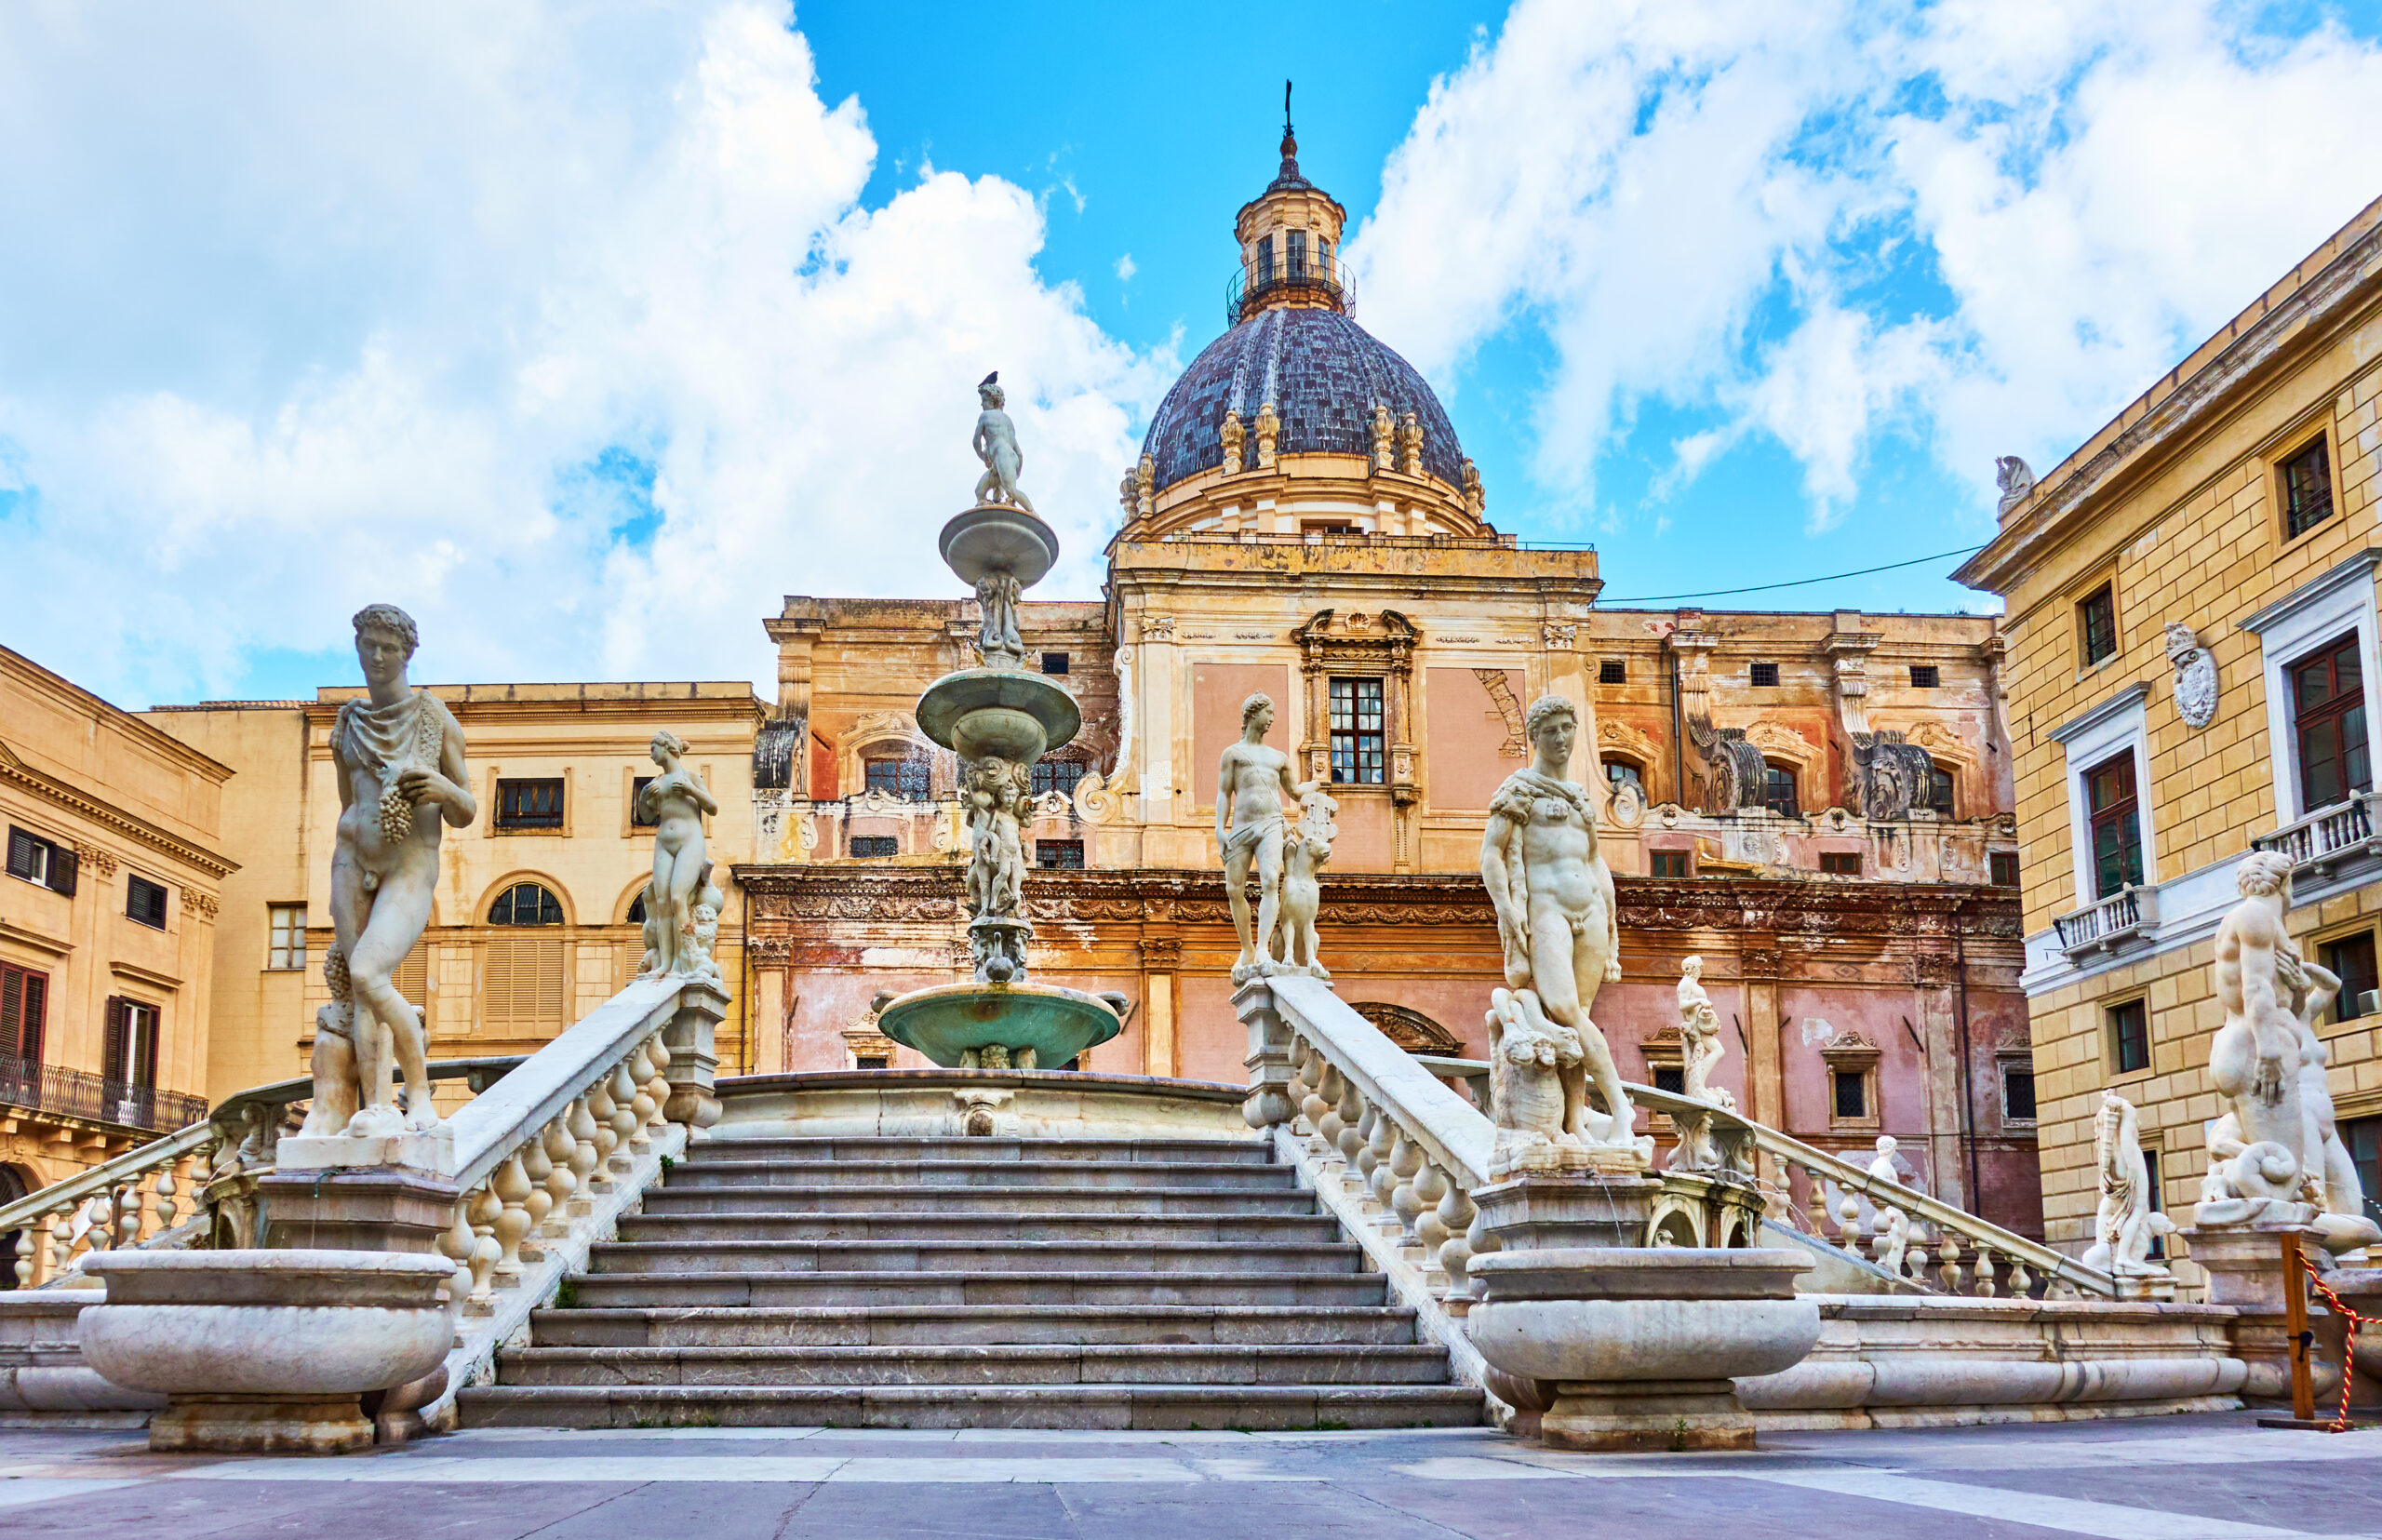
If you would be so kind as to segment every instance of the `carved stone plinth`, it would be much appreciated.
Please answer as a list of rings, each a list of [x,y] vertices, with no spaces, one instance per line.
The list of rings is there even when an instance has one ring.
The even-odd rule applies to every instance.
[[[261,1240],[265,1248],[424,1253],[435,1252],[436,1238],[449,1227],[460,1191],[451,1181],[423,1172],[397,1168],[277,1172],[258,1181]]]
[[[722,1115],[722,1106],[716,1093],[716,1030],[726,1012],[728,998],[724,992],[689,989],[681,992],[681,1006],[662,1036],[670,1059],[664,1073],[670,1091],[662,1111],[668,1119],[688,1125],[690,1134],[715,1125]]]
[[[2306,1254],[2320,1261],[2319,1232],[2313,1225],[2283,1222],[2234,1225],[2197,1225],[2181,1232],[2192,1260],[2208,1271],[2207,1303],[2232,1307],[2238,1312],[2230,1329],[2234,1354],[2249,1364],[2249,1376],[2241,1392],[2245,1399],[2284,1401],[2290,1397],[2290,1345],[2285,1324],[2285,1280],[2281,1240],[2286,1233],[2298,1233]],[[2318,1401],[2338,1391],[2336,1353],[2330,1364],[2320,1356],[2313,1364]],[[2295,1204],[2274,1207],[2313,1214],[2312,1205]],[[2291,1280],[2290,1287],[2306,1287],[2300,1280]]]
[[[453,1170],[455,1160],[451,1129],[443,1124],[428,1132],[372,1136],[286,1134],[276,1143],[274,1165],[280,1171],[402,1169],[433,1173]]]
[[[1481,1226],[1507,1252],[1566,1247],[1631,1248],[1644,1246],[1662,1181],[1644,1175],[1588,1177],[1522,1174],[1476,1188],[1470,1196],[1479,1212]]]

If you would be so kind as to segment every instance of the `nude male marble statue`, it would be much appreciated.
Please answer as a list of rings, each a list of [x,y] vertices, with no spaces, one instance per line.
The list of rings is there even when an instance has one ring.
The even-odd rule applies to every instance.
[[[982,409],[972,437],[972,447],[987,469],[976,486],[975,496],[979,503],[1008,502],[1032,515],[1033,504],[1016,486],[1023,463],[1013,422],[1005,410],[1005,394],[997,382],[997,370],[987,375],[978,387]]]
[[[395,606],[374,603],[354,616],[355,640],[368,694],[342,703],[328,739],[342,808],[335,831],[330,893],[334,943],[325,967],[335,998],[319,1015],[312,1065],[315,1095],[301,1137],[344,1134],[366,1138],[427,1132],[438,1126],[425,1061],[422,1015],[395,989],[391,973],[417,944],[432,914],[444,826],[467,827],[475,817],[460,725],[443,703],[408,684],[407,665],[419,639],[414,621]],[[392,1097],[388,1065],[392,1049],[406,1081],[406,1105],[401,1114]]]
[[[1264,742],[1276,718],[1271,698],[1259,692],[1245,699],[1241,712],[1242,736],[1220,756],[1216,812],[1216,836],[1224,870],[1224,884],[1240,949],[1231,976],[1236,985],[1264,975],[1275,960],[1270,952],[1279,916],[1285,849],[1284,797],[1296,803],[1318,783],[1292,782],[1288,757]],[[1244,888],[1253,867],[1259,880],[1260,901],[1253,927]]]

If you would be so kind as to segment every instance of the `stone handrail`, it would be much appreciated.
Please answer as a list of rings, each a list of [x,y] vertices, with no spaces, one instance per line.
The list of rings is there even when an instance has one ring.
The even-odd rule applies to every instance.
[[[216,1106],[207,1118],[0,1207],[0,1234],[19,1232],[11,1263],[17,1288],[39,1287],[76,1271],[80,1259],[97,1251],[139,1245],[172,1231],[193,1182],[199,1184],[201,1208],[213,1206],[207,1188],[228,1177],[252,1175],[272,1167],[274,1147],[288,1109],[312,1096],[311,1079],[294,1078],[240,1091]],[[435,1062],[427,1067],[432,1080],[465,1079],[476,1091],[525,1061],[519,1055]]]

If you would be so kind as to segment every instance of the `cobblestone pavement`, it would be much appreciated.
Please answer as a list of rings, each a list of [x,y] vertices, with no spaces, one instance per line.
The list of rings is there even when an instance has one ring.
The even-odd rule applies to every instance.
[[[1770,1434],[1761,1452],[1725,1455],[1595,1455],[1559,1452],[1479,1429],[1296,1434],[680,1429],[622,1432],[482,1430],[342,1459],[151,1456],[138,1432],[0,1431],[0,1536],[323,1537],[327,1540],[622,1536],[644,1540],[868,1540],[877,1535],[1003,1540],[1221,1540],[1240,1534],[1358,1540],[1653,1537],[2005,1540],[2079,1535],[2127,1540],[2241,1540],[2382,1535],[2382,1430],[2337,1436],[2260,1429],[2246,1414],[1906,1432]]]

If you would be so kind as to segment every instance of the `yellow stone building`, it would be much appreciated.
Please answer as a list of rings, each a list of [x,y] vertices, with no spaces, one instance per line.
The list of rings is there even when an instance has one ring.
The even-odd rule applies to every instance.
[[[641,953],[637,903],[650,873],[651,835],[631,816],[635,785],[657,772],[647,753],[654,733],[667,729],[689,744],[687,761],[711,787],[722,809],[705,832],[728,902],[716,955],[741,1001],[741,894],[725,874],[751,854],[751,765],[755,730],[765,709],[743,682],[429,686],[461,723],[480,815],[470,827],[446,831],[438,900],[430,928],[395,976],[401,993],[427,1005],[433,1056],[446,1059],[530,1052],[611,995],[634,973]],[[319,965],[328,943],[328,868],[340,803],[328,739],[341,701],[364,693],[362,686],[322,688],[314,701],[221,702],[154,709],[147,720],[238,772],[225,789],[222,842],[241,865],[224,883],[205,1089],[213,1098],[305,1073],[315,1009],[328,998]],[[736,1065],[743,1019],[734,1015],[719,1029],[723,1072]]]
[[[2382,1185],[2382,1011],[2374,959],[2382,888],[2369,738],[2377,709],[2377,497],[2382,486],[2382,201],[2370,206],[2038,482],[2010,485],[1998,535],[1958,576],[2007,598],[2005,690],[2017,758],[2029,996],[2048,1234],[2069,1249],[2089,1243],[2096,1188],[2092,1117],[2105,1085],[2134,1101],[2168,1209],[2193,1203],[2205,1165],[2202,1125],[2221,1110],[2205,1072],[2210,1038],[2223,1020],[2210,977],[2215,926],[2236,899],[2234,867],[2255,847],[2295,858],[2294,930],[2304,951],[2348,981],[2322,1033],[2331,1055],[2331,1088],[2370,1201]]]
[[[0,822],[7,828],[6,877],[0,877],[0,1205],[203,1116],[210,1040],[209,1004],[220,901],[236,867],[218,832],[221,797],[232,769],[12,652],[0,648]]]

